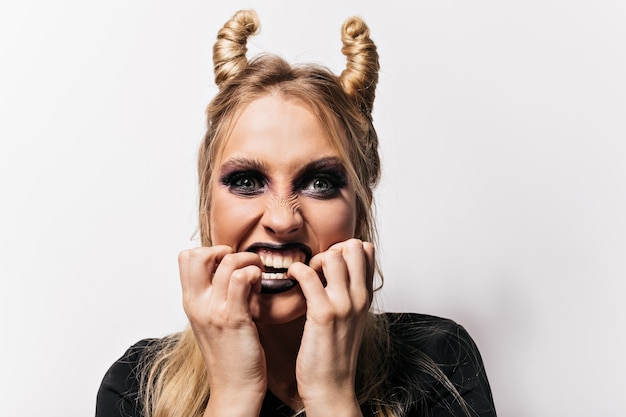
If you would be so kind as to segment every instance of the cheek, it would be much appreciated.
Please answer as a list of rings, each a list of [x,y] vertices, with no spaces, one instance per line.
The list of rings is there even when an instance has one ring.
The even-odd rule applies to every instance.
[[[308,222],[319,241],[320,246],[320,250],[325,250],[332,244],[352,238],[355,234],[356,222],[356,209],[352,199],[338,201],[334,204],[325,204],[318,207],[312,207],[309,214]]]
[[[254,223],[257,217],[258,210],[252,200],[244,200],[236,198],[229,193],[223,190],[217,189],[212,194],[211,206],[209,219],[211,234],[211,240],[213,245],[227,245],[232,247],[236,247],[246,233]]]

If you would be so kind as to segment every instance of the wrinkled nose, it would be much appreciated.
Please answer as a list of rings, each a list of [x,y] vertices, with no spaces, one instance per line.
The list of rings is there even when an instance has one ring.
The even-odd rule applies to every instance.
[[[286,237],[291,235],[300,230],[303,225],[303,220],[296,197],[291,198],[287,197],[278,197],[272,198],[267,207],[261,220],[263,226],[267,232],[278,237]]]

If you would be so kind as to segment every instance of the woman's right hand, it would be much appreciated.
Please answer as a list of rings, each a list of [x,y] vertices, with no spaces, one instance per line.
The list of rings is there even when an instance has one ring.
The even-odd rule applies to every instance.
[[[262,262],[257,254],[246,252],[233,253],[229,246],[213,246],[185,250],[179,254],[179,266],[183,297],[183,306],[205,361],[211,393],[205,416],[243,416],[258,415],[267,387],[267,377],[264,351],[261,345],[257,329],[251,317],[249,306],[249,296],[252,291],[260,292]]]

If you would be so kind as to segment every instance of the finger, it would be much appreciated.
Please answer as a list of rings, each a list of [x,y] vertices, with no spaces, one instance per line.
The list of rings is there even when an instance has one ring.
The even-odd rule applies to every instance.
[[[330,249],[317,255],[315,260],[313,260],[313,269],[322,270],[327,282],[324,293],[324,297],[319,299],[315,299],[311,301],[307,299],[308,313],[309,317],[314,317],[323,321],[330,319],[325,313],[333,314],[337,317],[348,317],[353,313],[354,305],[350,291],[350,282],[348,270],[341,247],[331,247]],[[327,304],[323,304],[324,300]]]
[[[363,295],[367,295],[367,261],[365,252],[363,242],[357,239],[351,239],[342,243],[342,253],[349,271],[350,289],[353,294]]]
[[[363,247],[366,255],[367,273],[367,286],[369,295],[371,301],[373,297],[373,285],[374,275],[376,271],[375,250],[374,245],[369,242],[363,242]]]
[[[211,280],[216,267],[223,257],[232,252],[231,248],[227,246],[216,246],[212,247],[200,247],[183,251],[178,256],[179,269],[181,284],[184,293],[197,294],[206,290],[211,284]]]
[[[374,253],[374,248],[372,244],[368,242],[364,242],[358,239],[349,239],[349,240],[335,244],[328,250],[340,250],[347,269],[347,283],[350,294],[350,300],[354,308],[358,309],[359,311],[368,310],[371,303],[373,291]]]
[[[312,260],[311,267],[321,273],[325,277],[327,289],[332,291],[339,290],[347,291],[349,288],[349,279],[348,268],[345,261],[342,246],[333,246],[326,251],[316,255],[316,259]]]
[[[372,297],[372,275],[370,272],[368,254],[366,251],[366,245],[361,241],[357,239],[352,239],[346,243],[343,251],[344,257],[348,266],[350,281],[350,290],[354,307],[357,311],[361,312],[369,310]]]
[[[249,296],[255,284],[260,283],[261,277],[261,269],[256,265],[249,265],[243,268],[235,270],[232,274],[228,284],[228,292],[226,306],[226,312],[228,316],[232,318],[243,317],[250,318],[249,300]]]
[[[212,282],[212,289],[214,300],[225,301],[228,299],[229,285],[233,273],[237,270],[253,265],[259,268],[262,268],[262,264],[260,258],[257,254],[249,252],[239,252],[226,255],[219,264],[216,269]]]
[[[371,303],[371,293],[369,289],[371,287],[370,278],[368,275],[368,261],[364,243],[358,239],[351,239],[331,247],[332,250],[341,250],[341,254],[347,270],[347,279],[346,284],[348,288],[347,300],[340,297],[344,294],[331,295],[331,297],[342,301],[343,304],[336,304],[339,306],[344,306],[345,310],[338,310],[347,313],[362,313],[368,311]],[[346,309],[351,308],[350,312]]]
[[[328,304],[328,297],[318,272],[309,265],[299,262],[294,262],[288,269],[287,273],[289,278],[295,279],[298,283],[307,302],[307,306],[313,306],[321,308]]]
[[[327,284],[326,276],[325,278],[323,271],[322,262],[323,252],[317,254],[310,259],[308,265],[306,265],[314,270],[315,270],[318,275],[318,277],[324,288]]]

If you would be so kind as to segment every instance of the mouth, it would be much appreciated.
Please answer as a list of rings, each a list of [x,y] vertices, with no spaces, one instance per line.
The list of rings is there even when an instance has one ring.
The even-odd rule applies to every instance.
[[[287,269],[295,262],[301,262],[306,264],[310,261],[312,254],[311,249],[306,245],[299,243],[280,244],[268,243],[254,243],[245,250],[248,252],[258,253],[263,265],[261,285],[261,293],[268,294],[273,294],[285,292],[294,287],[298,284],[296,280],[292,279],[287,276]]]

